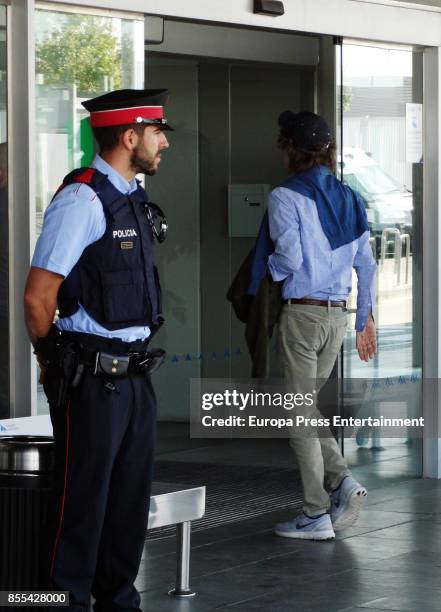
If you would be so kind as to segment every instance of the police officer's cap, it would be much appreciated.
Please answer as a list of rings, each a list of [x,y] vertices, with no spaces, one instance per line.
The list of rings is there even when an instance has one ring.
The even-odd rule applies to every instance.
[[[165,130],[173,130],[164,116],[164,107],[168,98],[168,89],[147,89],[141,90],[129,89],[113,91],[81,103],[90,113],[91,127],[104,127],[120,125],[127,125],[135,123],[157,125]]]
[[[297,149],[306,152],[320,152],[326,150],[332,142],[332,136],[330,128],[324,118],[311,112],[304,112],[294,113],[291,111],[285,111],[279,116],[278,121],[281,135],[291,140]]]

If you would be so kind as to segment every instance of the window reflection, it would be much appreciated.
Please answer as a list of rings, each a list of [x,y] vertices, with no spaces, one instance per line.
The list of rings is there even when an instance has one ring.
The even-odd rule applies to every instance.
[[[422,70],[421,54],[405,49],[379,48],[354,44],[343,44],[343,77],[341,101],[343,107],[342,142],[340,146],[339,169],[344,181],[364,197],[371,235],[371,245],[378,265],[376,293],[376,303],[373,310],[377,326],[379,351],[369,365],[360,361],[355,346],[355,331],[348,332],[344,345],[343,371],[345,380],[343,410],[359,417],[387,414],[394,406],[401,405],[404,416],[421,416],[421,390],[418,384],[409,384],[421,378],[422,316],[419,308],[422,285],[421,271],[422,164],[414,161],[422,156],[409,155],[409,107],[422,104],[422,92],[418,86]],[[346,437],[345,451],[353,465],[361,468],[368,461],[373,471],[377,465],[376,452],[380,450],[384,475],[421,475],[421,440],[406,438],[383,439],[374,428],[365,427],[358,430],[355,437]],[[350,307],[355,308],[357,298],[353,294]],[[394,465],[395,457],[400,457],[401,464]],[[355,391],[357,380],[361,390]],[[355,273],[352,286],[356,287]]]
[[[74,168],[90,164],[93,157],[94,145],[87,112],[81,105],[82,101],[119,88],[143,87],[144,46],[143,39],[143,21],[96,15],[90,15],[38,10],[36,16],[37,161],[37,236],[41,229],[43,213],[64,176]]]

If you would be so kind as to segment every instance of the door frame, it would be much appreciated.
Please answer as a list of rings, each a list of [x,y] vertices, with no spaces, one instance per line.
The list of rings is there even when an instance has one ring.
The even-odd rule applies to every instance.
[[[276,17],[254,14],[251,0],[185,0],[120,0],[51,0],[55,3],[93,6],[110,10],[123,10],[186,20],[241,25],[246,27],[282,30],[318,34],[327,34],[351,38],[370,39],[374,38],[379,41],[432,46],[441,46],[441,10],[437,7],[431,7],[408,4],[401,6],[394,0],[343,0],[284,0],[285,15]],[[397,22],[401,26],[397,32]]]

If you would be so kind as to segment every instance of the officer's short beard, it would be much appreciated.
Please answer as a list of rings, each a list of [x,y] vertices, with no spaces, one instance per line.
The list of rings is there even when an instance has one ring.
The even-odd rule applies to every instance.
[[[143,173],[151,176],[155,174],[157,170],[157,167],[155,167],[155,159],[152,160],[141,157],[140,153],[140,149],[137,145],[132,153],[131,160],[131,165],[132,169],[136,174]]]

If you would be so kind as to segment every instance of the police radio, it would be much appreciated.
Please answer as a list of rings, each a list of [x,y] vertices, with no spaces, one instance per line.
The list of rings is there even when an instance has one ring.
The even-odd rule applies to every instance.
[[[156,239],[158,243],[162,243],[166,239],[168,228],[168,224],[165,216],[161,208],[157,205],[152,202],[146,202],[143,204],[152,232],[153,239]],[[159,218],[159,230],[155,223],[155,219]]]

